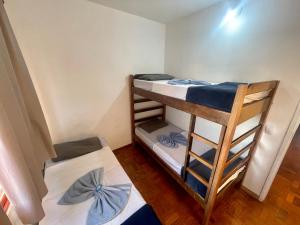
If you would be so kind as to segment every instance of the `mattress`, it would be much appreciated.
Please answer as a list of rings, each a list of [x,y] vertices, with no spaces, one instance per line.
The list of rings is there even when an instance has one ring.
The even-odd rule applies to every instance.
[[[134,86],[139,88],[154,92],[160,94],[176,98],[184,100],[186,100],[186,96],[188,88],[192,86],[197,86],[195,85],[174,85],[168,84],[168,80],[158,81],[148,81],[135,79],[134,82]]]
[[[134,86],[142,89],[154,92],[160,94],[180,99],[187,101],[187,97],[188,89],[191,87],[198,87],[201,85],[194,85],[190,84],[186,85],[176,85],[168,84],[168,80],[158,81],[148,81],[135,79],[134,82]],[[253,94],[246,96],[244,100],[244,104],[263,99],[264,98],[269,95],[270,91],[264,91],[266,92],[261,92]],[[219,83],[212,83],[212,85],[216,85]]]
[[[45,170],[45,181],[48,188],[48,193],[43,199],[42,204],[46,215],[39,224],[42,225],[80,225],[85,224],[89,208],[94,200],[90,199],[79,204],[62,206],[56,204],[65,192],[71,185],[74,182],[80,177],[92,170],[100,167],[104,167],[104,175],[103,179],[104,185],[108,185],[132,183],[120,164],[108,146],[106,146],[99,150],[80,157],[65,161],[63,163],[53,164]],[[119,225],[128,219],[133,214],[146,204],[144,200],[133,184],[132,187],[128,203],[122,212],[112,220],[105,224],[112,225]]]
[[[184,165],[186,149],[186,146],[180,145],[175,149],[169,148],[161,144],[157,140],[157,136],[165,134],[166,136],[171,132],[178,132],[182,134],[187,137],[187,132],[181,129],[170,123],[168,123],[168,126],[157,130],[151,133],[146,132],[146,131],[139,127],[136,127],[135,130],[136,135],[162,160],[181,177],[182,169]],[[215,149],[213,151],[210,147],[200,142],[197,144],[197,148],[193,149],[196,154],[200,155],[208,161],[213,162]],[[206,192],[206,187],[193,177],[189,174],[187,178],[187,184],[203,197],[205,196]],[[191,156],[191,161],[190,166],[202,176],[206,179],[209,179],[210,174],[210,170],[202,164],[195,160]],[[239,173],[243,171],[244,167],[243,167],[234,174],[219,188],[218,192],[222,190],[226,185],[237,177]],[[225,171],[224,176],[237,164],[243,159],[239,158],[238,160],[234,161],[230,168]],[[249,142],[243,143],[239,147],[244,146]],[[233,153],[230,153],[229,156],[230,158]]]

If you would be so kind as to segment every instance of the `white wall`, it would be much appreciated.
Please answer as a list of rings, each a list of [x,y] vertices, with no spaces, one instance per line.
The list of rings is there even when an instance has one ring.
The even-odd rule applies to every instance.
[[[165,25],[105,7],[88,0],[8,0],[5,4],[11,22],[28,66],[45,114],[52,138],[54,143],[95,135],[105,136],[112,148],[116,148],[130,143],[129,96],[127,83],[127,78],[130,73],[140,73],[163,72],[164,68],[165,34]]]
[[[265,132],[244,183],[249,189],[258,194],[260,193],[300,96],[300,13],[300,2],[296,0],[250,0],[243,10],[243,25],[234,33],[229,33],[218,27],[228,7],[224,4],[219,4],[195,14],[173,22],[167,25],[166,41],[164,25],[105,7],[87,0],[26,0],[6,0],[6,8],[30,71],[44,110],[53,141],[58,142],[94,135],[100,135],[106,137],[113,148],[128,144],[130,139],[129,109],[127,79],[129,73],[163,72],[165,63],[165,72],[180,76],[215,81],[257,81],[275,79],[281,80],[281,84],[267,123],[269,133]],[[175,111],[168,109],[168,119],[187,129],[188,115],[177,117]],[[211,133],[212,129],[219,129],[216,125],[208,124],[202,121],[198,125],[206,135],[216,137],[216,133]]]
[[[183,77],[187,77],[212,81],[239,81],[244,82],[251,81],[255,82],[259,81],[277,79],[281,82],[275,101],[267,121],[267,132],[264,131],[261,142],[259,143],[257,152],[244,181],[244,185],[252,191],[259,195],[263,186],[281,143],[300,97],[300,1],[296,0],[250,0],[245,6],[241,16],[242,22],[240,29],[230,33],[219,26],[228,8],[227,3],[219,4],[182,19],[167,24],[166,39],[165,72]],[[169,111],[168,118],[177,122],[183,127],[187,126],[187,120],[178,121],[179,116]],[[207,133],[211,133],[208,124],[208,128]]]

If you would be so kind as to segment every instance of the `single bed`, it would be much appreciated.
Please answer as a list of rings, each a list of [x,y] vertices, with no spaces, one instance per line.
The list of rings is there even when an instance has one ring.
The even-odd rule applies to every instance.
[[[93,198],[79,204],[62,206],[56,204],[68,188],[80,177],[92,170],[102,167],[104,168],[104,177],[103,181],[104,185],[124,184],[131,183],[132,185],[130,196],[127,205],[119,215],[106,224],[111,225],[116,225],[125,224],[131,225],[136,224],[143,218],[147,217],[149,221],[155,221],[150,224],[160,224],[157,218],[149,205],[147,205],[140,193],[139,193],[114,155],[111,149],[106,145],[101,149],[85,155],[61,162],[48,165],[45,171],[45,181],[48,188],[48,193],[43,200],[43,206],[46,215],[43,220],[38,224],[43,225],[85,225],[89,209],[93,201]]]
[[[171,132],[175,132],[180,133],[187,137],[187,132],[168,122],[167,126],[159,129],[150,133],[138,126],[135,128],[135,132],[138,137],[162,160],[174,171],[179,175],[177,176],[182,176],[182,170],[184,165],[186,150],[186,146],[182,145],[175,149],[167,147],[158,142],[157,137],[160,135],[167,135]],[[202,143],[197,143],[197,148],[194,148],[194,153],[195,153],[208,161],[208,162],[213,163],[214,158],[215,150],[206,145]],[[192,168],[208,181],[210,176],[211,170],[207,167],[200,163],[191,156],[190,164]],[[205,186],[192,176],[189,173],[187,177],[187,182],[190,187],[204,198],[207,190]],[[245,167],[243,167],[235,173],[219,188],[218,192],[220,192],[228,183],[237,178],[239,174],[243,171]],[[246,157],[246,153],[232,163],[224,172],[224,176],[228,174],[238,163]],[[232,156],[236,149],[245,146],[251,142],[251,139],[249,139],[232,149],[229,154],[229,158]]]

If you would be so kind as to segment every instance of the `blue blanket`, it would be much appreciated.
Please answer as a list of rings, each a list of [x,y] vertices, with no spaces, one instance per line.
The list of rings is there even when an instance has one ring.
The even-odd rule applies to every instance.
[[[155,213],[150,205],[146,204],[136,212],[123,223],[120,225],[161,225],[161,223],[157,217]]]
[[[215,85],[197,86],[189,87],[187,93],[186,97],[186,101],[201,105],[207,106],[213,108],[223,111],[227,112],[231,112],[238,85],[242,83],[224,82],[226,83],[222,83]]]
[[[104,186],[102,183],[103,178],[104,168],[100,168],[91,171],[86,174],[73,183],[69,189],[65,193],[58,203],[60,205],[68,205],[77,204],[85,201],[91,198],[94,198],[94,202],[90,207],[86,224],[89,225],[101,225],[111,220],[117,216],[125,207],[128,201],[131,188],[131,184],[114,185],[110,186]]]
[[[192,175],[188,173],[187,172],[186,182],[192,189],[204,198],[205,198],[207,187],[199,181]],[[193,160],[190,164],[189,166],[198,174],[208,182],[211,174],[211,170],[207,167],[198,161],[197,160]],[[212,149],[203,154],[201,157],[212,164],[213,164],[214,159],[215,155],[215,151],[216,150]],[[223,177],[225,176],[232,170],[240,163],[242,159],[238,158],[225,168],[223,175]],[[229,151],[228,159],[230,159],[234,154],[230,152]]]

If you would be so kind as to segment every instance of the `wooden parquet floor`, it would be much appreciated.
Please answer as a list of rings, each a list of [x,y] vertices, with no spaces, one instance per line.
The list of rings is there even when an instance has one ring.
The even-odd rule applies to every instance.
[[[211,219],[211,224],[216,225],[300,225],[300,128],[298,130],[275,180],[268,196],[264,202],[259,202],[251,197],[239,188],[235,188],[216,206]],[[164,225],[199,225],[203,215],[203,209],[159,166],[140,146],[127,146],[114,152],[118,159],[133,182],[144,198],[154,209]]]

